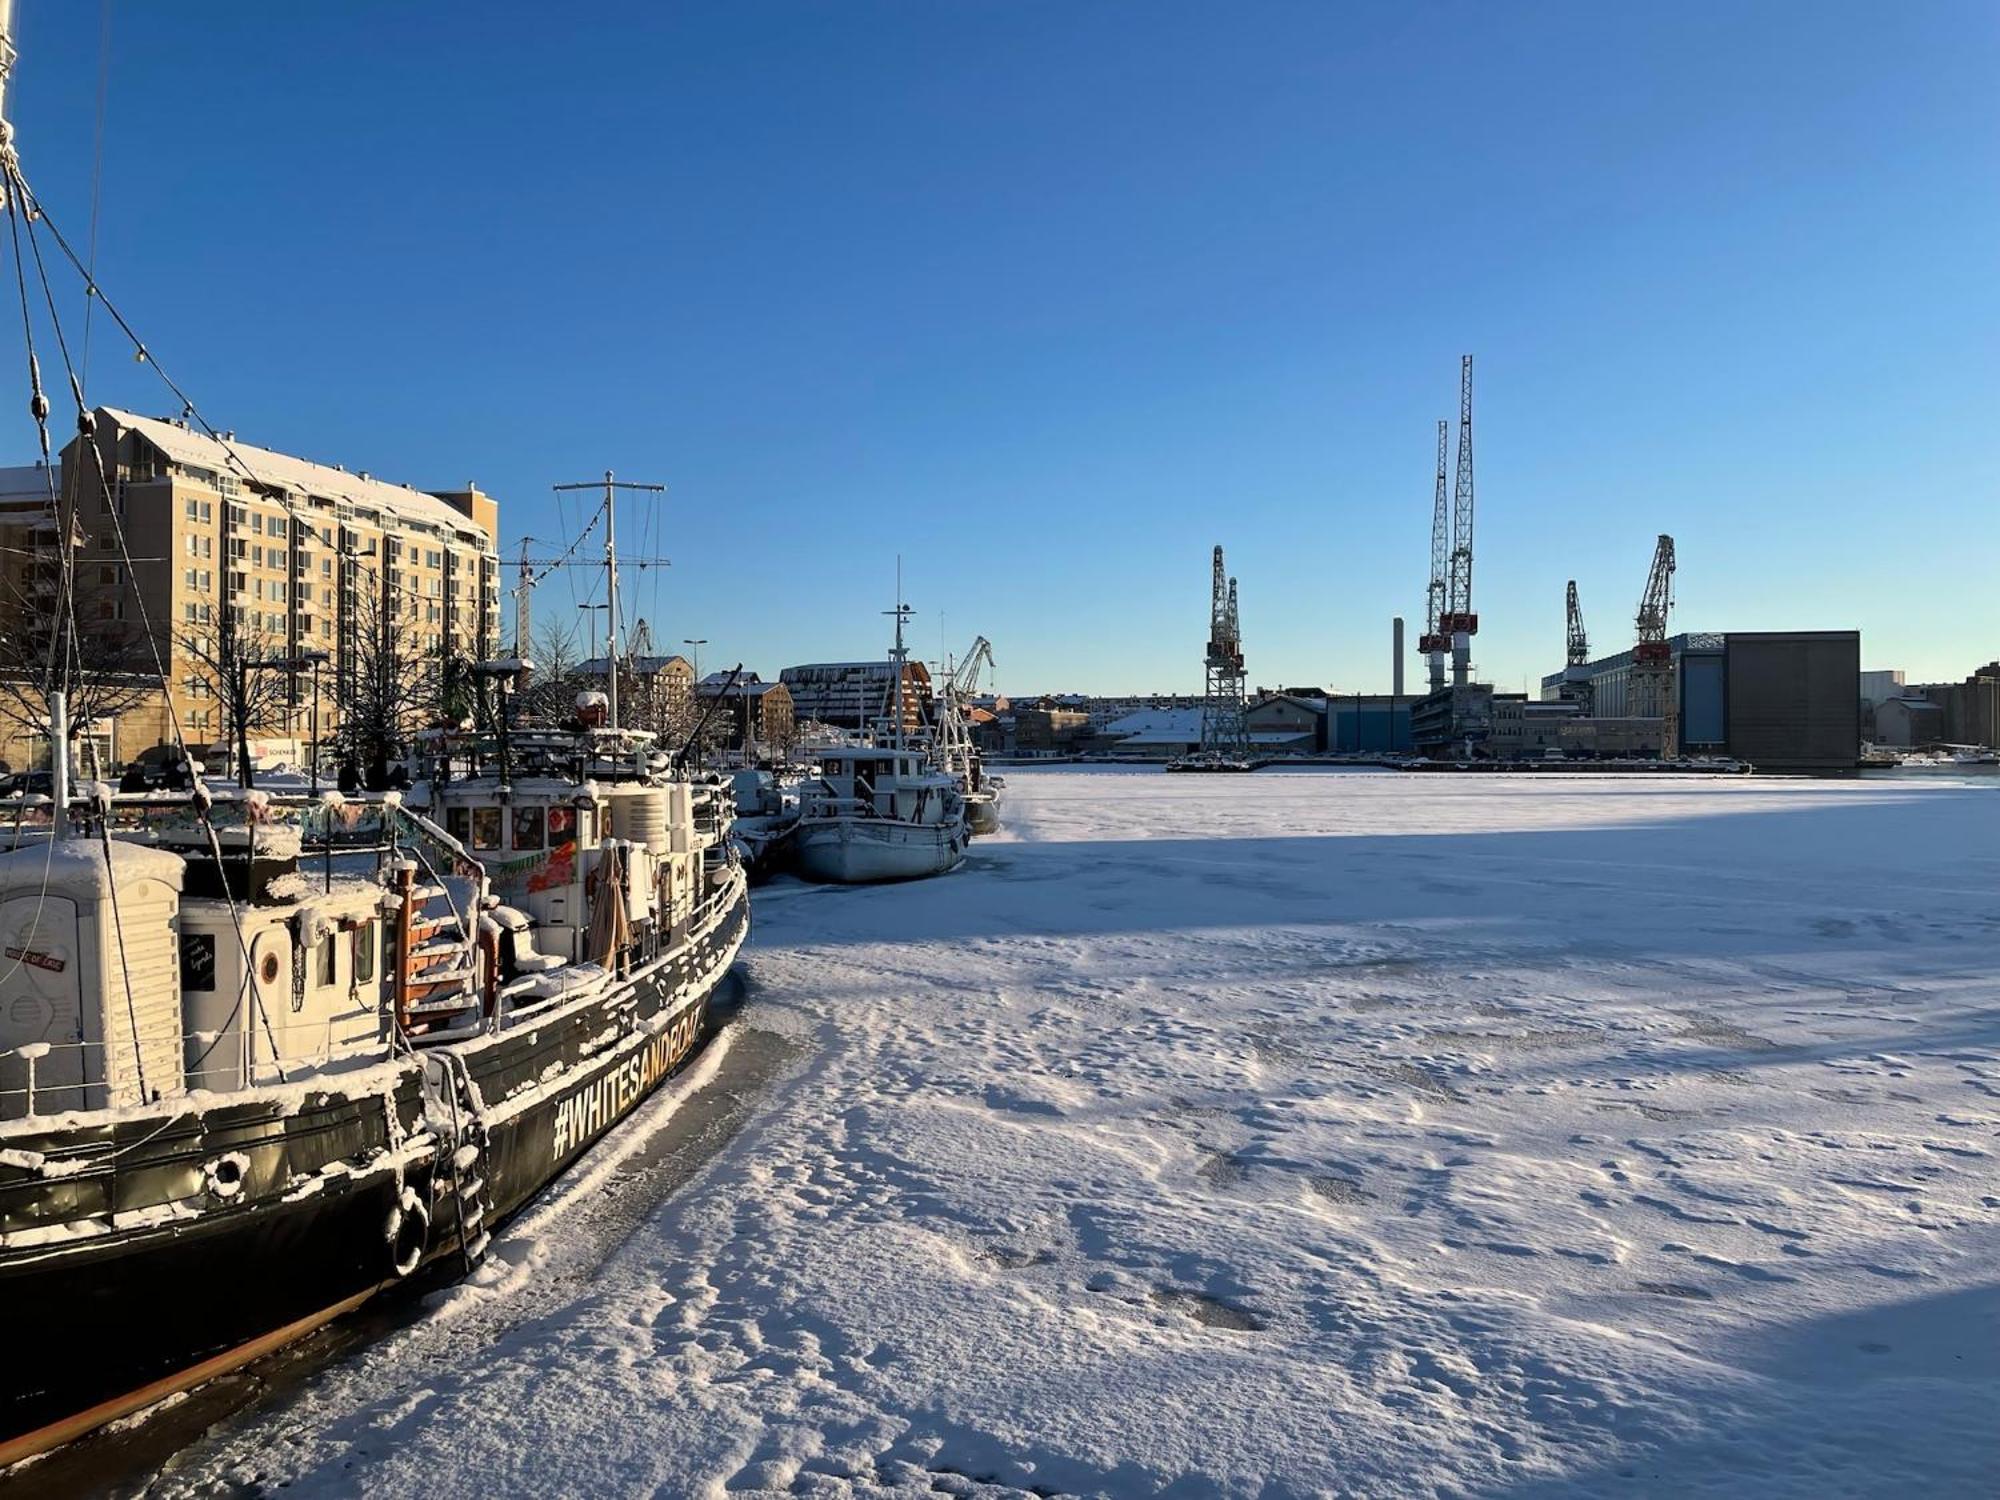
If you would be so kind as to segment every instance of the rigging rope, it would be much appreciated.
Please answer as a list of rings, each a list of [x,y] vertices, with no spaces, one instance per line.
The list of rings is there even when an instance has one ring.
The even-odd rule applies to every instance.
[[[9,223],[15,246],[15,263],[35,396],[34,408],[45,456],[49,450],[46,426],[49,405],[41,390],[32,344],[32,321],[28,311],[24,262],[19,251],[19,217],[28,216],[28,239],[76,406],[80,446],[90,454],[104,513],[109,518],[128,577],[132,577],[129,545],[96,439],[94,418],[85,403],[81,385],[71,364],[43,258],[34,231],[36,222],[44,224],[73,267],[88,276],[54,223],[49,220],[25,182],[16,159],[9,153],[0,163],[8,188]],[[243,932],[241,916],[227,883],[227,870],[211,817],[205,789],[196,777],[196,805],[198,821],[205,832],[222,884],[231,923],[245,966],[247,986],[257,1019],[261,1020],[281,1081],[285,1076]],[[171,691],[170,678],[146,608],[143,592],[134,587],[133,592],[167,710],[168,720],[175,743],[191,768],[194,763]],[[74,514],[63,517],[58,509],[58,519],[69,522],[61,550],[65,592],[70,594],[68,613],[72,651],[77,637],[73,608],[71,537],[74,533]],[[93,282],[92,291],[145,358],[144,346],[110,301],[97,293]],[[155,362],[154,367],[162,380],[181,398],[186,409],[193,412],[193,404]],[[218,434],[215,438],[249,478],[255,478]],[[242,1007],[241,991],[222,1029],[225,1033]],[[114,908],[116,903],[115,880],[107,855],[107,883],[111,883]],[[254,824],[245,833],[254,847]],[[45,868],[43,884],[44,900],[49,879]],[[53,860],[54,838],[49,841],[49,860]],[[53,500],[53,472],[51,467],[49,484]],[[134,1049],[138,1047],[134,1018]],[[12,970],[0,972],[2,980]],[[203,418],[202,426],[213,433]]]

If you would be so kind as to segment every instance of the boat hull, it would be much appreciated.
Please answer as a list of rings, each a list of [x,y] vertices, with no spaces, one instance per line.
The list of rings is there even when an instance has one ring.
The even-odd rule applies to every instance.
[[[965,799],[966,821],[969,832],[976,836],[987,836],[998,832],[1001,826],[998,794],[988,791],[970,793]]]
[[[0,1161],[0,1302],[8,1307],[13,1355],[0,1372],[0,1464],[14,1462],[256,1357],[427,1267],[469,1266],[467,1247],[529,1201],[694,1055],[705,1035],[708,1004],[748,934],[748,897],[738,874],[735,900],[683,948],[575,1003],[555,1002],[548,1016],[368,1070],[366,1091],[327,1087],[279,1102],[233,1097],[167,1117],[65,1129],[5,1141],[57,1161],[102,1154],[111,1168],[50,1177]],[[183,1190],[186,1211],[134,1229],[110,1214],[105,1231],[38,1244],[18,1231],[49,1192],[99,1194],[108,1207]],[[214,1202],[212,1162],[239,1157],[242,1187]],[[454,1097],[457,1073],[470,1094]]]
[[[837,883],[873,883],[923,878],[951,871],[962,861],[968,837],[962,820],[946,824],[911,824],[888,819],[838,819],[803,821],[794,842],[799,872],[809,879]]]

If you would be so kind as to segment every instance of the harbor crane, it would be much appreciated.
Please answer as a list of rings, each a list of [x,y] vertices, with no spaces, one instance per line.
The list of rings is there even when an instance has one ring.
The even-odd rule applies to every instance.
[[[1472,580],[1474,513],[1474,477],[1472,431],[1472,355],[1462,356],[1459,430],[1448,585],[1449,598],[1439,631],[1450,639],[1452,659],[1452,684],[1456,689],[1468,686],[1470,670],[1470,638],[1478,631],[1478,617],[1473,608]]]
[[[1242,760],[1248,758],[1249,748],[1244,719],[1245,675],[1235,579],[1226,574],[1223,549],[1219,544],[1213,549],[1210,628],[1204,664],[1206,673],[1201,742],[1203,754]]]
[[[1562,701],[1580,704],[1580,712],[1588,716],[1594,710],[1594,692],[1588,672],[1589,652],[1588,639],[1581,611],[1576,581],[1568,580],[1566,596],[1566,662],[1560,696]]]
[[[1449,423],[1441,419],[1438,423],[1436,473],[1431,536],[1430,573],[1427,594],[1425,631],[1419,642],[1419,650],[1427,657],[1430,691],[1437,692],[1445,687],[1445,659],[1451,643],[1441,628],[1449,600],[1450,514],[1448,489]]]
[[[1663,533],[1658,539],[1636,617],[1636,637],[1631,666],[1632,710],[1635,717],[1664,719],[1661,755],[1674,754],[1677,737],[1677,706],[1671,650],[1665,630],[1673,602],[1672,592],[1676,563],[1674,539]]]
[[[962,700],[970,698],[981,670],[996,670],[990,643],[982,634],[976,637],[970,648],[949,673],[945,688],[948,693]]]

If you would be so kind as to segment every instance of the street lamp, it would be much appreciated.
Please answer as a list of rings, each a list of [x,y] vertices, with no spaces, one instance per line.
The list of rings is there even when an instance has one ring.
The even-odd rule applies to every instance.
[[[684,638],[682,643],[690,646],[693,650],[691,662],[698,687],[701,680],[699,669],[699,646],[709,643],[707,638],[692,639]]]
[[[318,649],[310,649],[299,654],[295,660],[296,664],[310,669],[312,686],[311,743],[309,760],[311,793],[317,797],[319,790],[318,786],[320,735],[320,704],[319,667],[331,659],[328,652]]]

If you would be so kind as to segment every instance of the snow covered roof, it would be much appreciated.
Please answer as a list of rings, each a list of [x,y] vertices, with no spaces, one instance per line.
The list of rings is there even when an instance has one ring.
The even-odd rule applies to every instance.
[[[641,656],[622,656],[619,661],[623,671],[640,675],[655,675],[668,669],[676,662],[693,669],[685,657],[677,655],[646,655]],[[609,657],[597,656],[580,663],[576,670],[582,675],[602,677],[609,673]]]
[[[79,900],[101,900],[110,893],[113,877],[120,882],[149,878],[158,879],[180,890],[185,875],[186,863],[173,853],[115,840],[111,844],[112,862],[108,873],[103,845],[78,838],[36,842],[0,855],[0,893],[10,894],[41,889],[46,877],[47,889]]]
[[[38,464],[19,466],[0,466],[0,504],[48,503],[50,483],[60,486],[61,466],[59,461],[53,467],[53,479],[50,468]]]
[[[782,685],[778,683],[761,681],[754,673],[744,673],[731,685],[728,673],[714,673],[704,677],[696,688],[701,696],[760,697]]]
[[[1102,734],[1120,739],[1121,745],[1173,744],[1194,743],[1200,741],[1202,709],[1198,708],[1182,709],[1148,709],[1126,715],[1104,726]]]
[[[225,444],[176,423],[107,407],[100,414],[143,437],[174,461],[297,493],[344,501],[455,531],[484,535],[483,529],[450,505],[425,492],[285,454],[233,439]],[[232,451],[241,463],[231,461]]]

